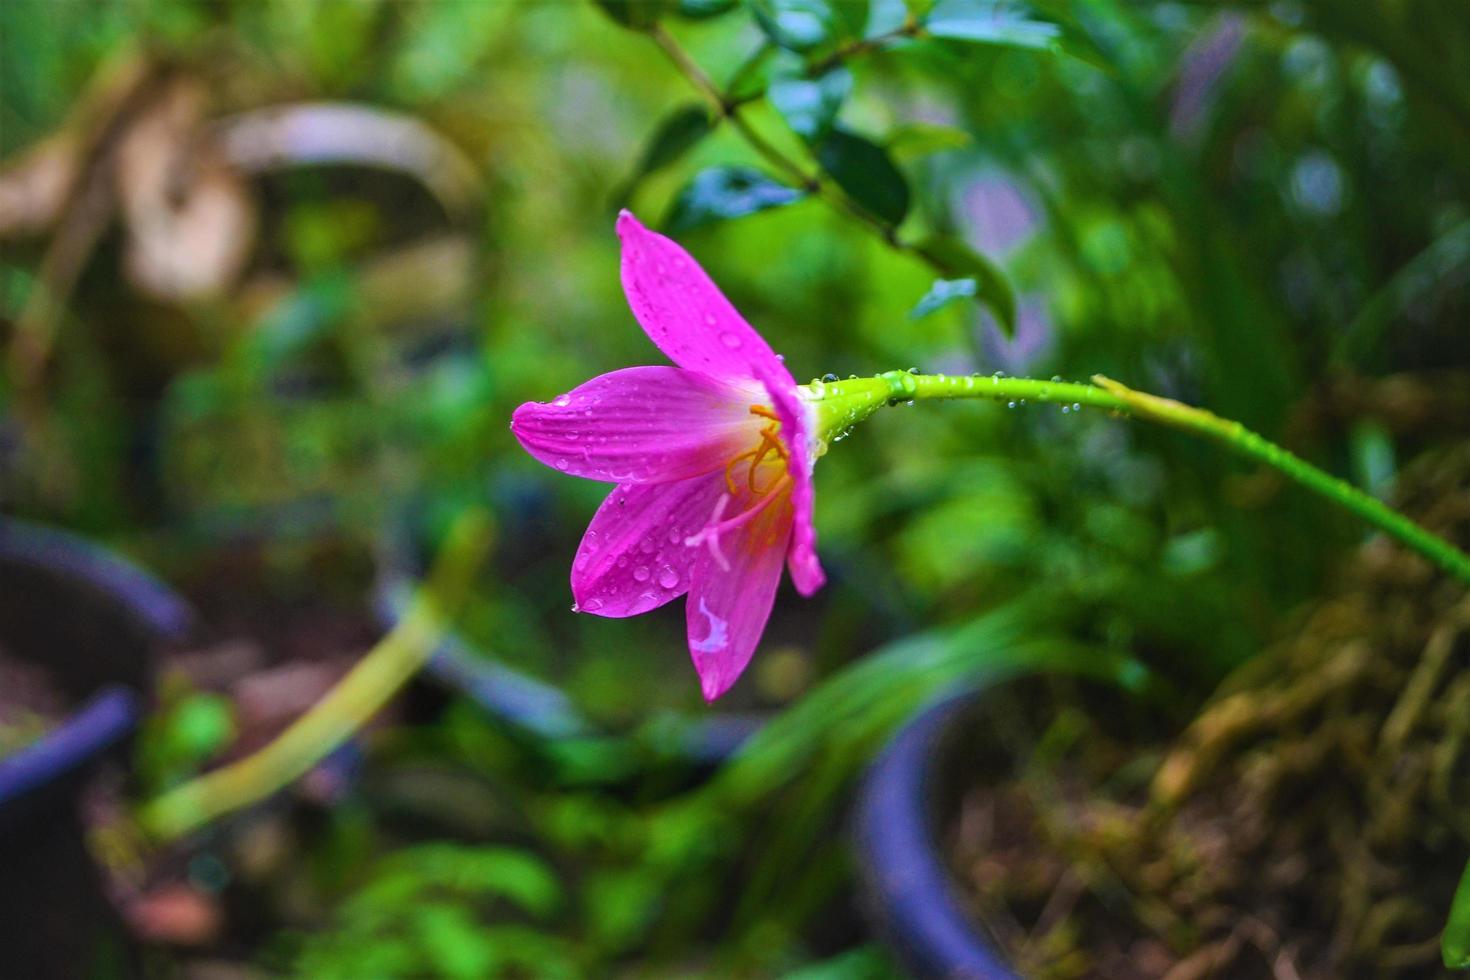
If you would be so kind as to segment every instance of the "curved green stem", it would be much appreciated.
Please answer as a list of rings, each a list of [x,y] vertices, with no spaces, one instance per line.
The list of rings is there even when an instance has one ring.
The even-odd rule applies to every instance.
[[[419,592],[405,617],[323,698],[269,744],[249,756],[194,779],[147,802],[138,813],[139,826],[155,840],[173,840],[219,817],[267,798],[309,770],[370,719],[420,669],[439,644],[451,616],[468,593],[474,572],[488,545],[490,529],[488,515],[476,509],[461,516],[450,531],[425,587]]]
[[[1390,535],[1466,584],[1470,584],[1470,556],[1370,495],[1312,465],[1236,422],[1173,400],[1136,391],[1100,375],[1087,384],[991,376],[925,375],[893,371],[874,377],[829,383],[815,382],[808,388],[808,397],[816,403],[819,433],[823,443],[886,404],[931,399],[984,398],[1012,403],[1038,402],[1101,409],[1173,427],[1217,441],[1237,453],[1265,464],[1299,484],[1341,506]]]
[[[1441,939],[1442,957],[1446,967],[1459,970],[1470,970],[1470,865],[1468,863],[1454,898],[1447,924]]]

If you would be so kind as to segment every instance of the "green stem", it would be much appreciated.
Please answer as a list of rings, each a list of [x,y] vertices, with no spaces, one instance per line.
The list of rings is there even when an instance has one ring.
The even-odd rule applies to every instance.
[[[200,776],[144,804],[138,815],[139,826],[154,839],[164,841],[176,839],[219,817],[267,798],[307,772],[364,724],[422,667],[439,643],[448,622],[468,592],[477,565],[488,546],[490,523],[483,511],[469,511],[456,521],[428,579],[400,623],[366,654],[330,692],[273,741],[250,756]]]
[[[884,404],[935,399],[985,398],[1012,403],[1039,402],[1106,410],[1173,427],[1219,442],[1235,452],[1269,466],[1299,484],[1341,506],[1390,535],[1466,584],[1470,584],[1470,556],[1358,488],[1330,475],[1242,425],[1201,409],[1133,390],[1100,375],[1090,384],[1002,377],[926,375],[892,371],[879,376],[824,384],[814,382],[809,395],[816,401],[824,443],[833,432],[843,431]]]

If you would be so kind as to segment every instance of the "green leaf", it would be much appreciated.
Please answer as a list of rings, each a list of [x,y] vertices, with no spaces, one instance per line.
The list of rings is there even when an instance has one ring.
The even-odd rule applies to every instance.
[[[801,69],[779,75],[770,82],[768,96],[772,104],[794,132],[809,141],[816,140],[830,130],[841,107],[853,89],[853,77],[847,67],[839,65],[815,78],[808,78]]]
[[[636,30],[646,30],[654,26],[670,6],[669,0],[594,0],[608,16],[625,27]]]
[[[908,5],[902,0],[872,0],[868,21],[863,32],[864,37],[871,38],[889,35],[900,30],[908,21],[911,15]]]
[[[633,173],[615,196],[615,207],[621,207],[633,194],[642,180],[676,161],[687,153],[713,130],[708,113],[702,104],[695,103],[678,108],[665,118],[644,147],[643,153]]]
[[[912,122],[901,126],[890,132],[887,144],[890,154],[897,160],[911,160],[937,152],[969,148],[974,142],[973,135],[958,127],[926,122]]]
[[[1057,25],[1032,19],[1025,11],[1007,0],[936,0],[923,21],[926,33],[934,37],[1036,49],[1053,49],[1061,32]]]
[[[1441,941],[1443,962],[1448,969],[1470,970],[1470,864],[1468,864],[1454,897],[1446,926]]]
[[[818,162],[844,192],[863,208],[890,225],[897,226],[909,211],[910,191],[906,180],[884,149],[864,138],[838,128],[833,128],[816,143],[815,150]]]
[[[765,93],[769,81],[772,57],[781,50],[767,40],[758,48],[735,70],[725,88],[728,98],[737,102],[758,98]]]
[[[870,19],[870,0],[838,0],[834,8],[838,39],[858,38],[864,36]]]
[[[970,277],[977,281],[976,299],[988,308],[1007,337],[1013,337],[1015,329],[1015,295],[1007,277],[992,261],[976,252],[962,241],[952,236],[938,235],[917,244],[916,249],[923,255],[939,262],[952,278]]]
[[[754,168],[738,166],[720,166],[703,170],[681,191],[671,208],[665,224],[669,231],[682,231],[720,220],[728,220],[793,203],[803,197],[803,192],[777,182]]]
[[[833,3],[828,0],[747,0],[753,15],[760,27],[775,44],[788,50],[800,52],[810,51],[839,36],[841,29]]]
[[[678,0],[676,11],[682,17],[693,20],[702,20],[712,18],[723,14],[733,9],[738,4],[739,0]]]
[[[959,300],[976,296],[979,291],[978,282],[973,278],[952,279],[937,279],[926,293],[909,313],[910,319],[920,319]]]

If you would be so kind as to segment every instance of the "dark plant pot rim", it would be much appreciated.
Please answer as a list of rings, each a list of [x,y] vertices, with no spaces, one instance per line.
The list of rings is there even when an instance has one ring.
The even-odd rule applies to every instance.
[[[151,575],[99,545],[77,535],[10,518],[0,517],[0,561],[48,572],[117,603],[159,642],[183,639],[192,627],[193,613],[185,601]],[[109,685],[88,696],[62,722],[33,743],[0,761],[0,812],[14,814],[43,789],[78,772],[132,734],[141,718],[143,693],[123,685]]]
[[[861,785],[853,816],[861,882],[867,902],[879,928],[899,959],[918,977],[954,978],[958,980],[1020,980],[1001,952],[975,922],[951,876],[940,845],[938,819],[934,804],[949,742],[983,692],[971,691],[947,696],[929,706],[905,725],[873,764]]]

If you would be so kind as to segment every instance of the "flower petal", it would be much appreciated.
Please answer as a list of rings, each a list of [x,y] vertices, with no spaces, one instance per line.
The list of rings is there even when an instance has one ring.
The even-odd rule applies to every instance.
[[[748,408],[758,396],[698,373],[668,366],[633,367],[598,376],[550,403],[523,403],[514,413],[510,428],[523,447],[535,458],[566,473],[590,479],[624,483],[670,482],[718,470],[757,439],[758,425]]]
[[[781,424],[781,435],[792,455],[787,468],[792,480],[791,494],[794,526],[788,557],[788,563],[793,583],[801,595],[809,597],[825,584],[825,574],[816,553],[816,534],[814,526],[814,490],[812,474],[816,451],[813,412],[797,393],[796,385],[783,365],[778,363],[776,372],[765,366],[757,369],[757,377],[766,388]]]
[[[670,239],[647,229],[626,209],[618,216],[617,229],[622,241],[621,281],[633,314],[655,345],[677,365],[720,378],[750,378],[756,364],[781,364],[767,342],[746,322],[687,251]]]
[[[721,566],[707,552],[691,571],[693,579],[686,606],[686,616],[689,648],[706,701],[713,702],[733,685],[750,661],[771,612],[791,531],[791,504],[785,493],[747,524],[725,535],[722,548],[728,567]]]
[[[685,538],[697,532],[706,523],[726,489],[722,474],[713,474],[665,484],[620,485],[611,492],[595,514],[574,558],[571,584],[578,611],[614,618],[633,616],[661,606],[690,590],[693,566],[707,553],[685,544]]]

